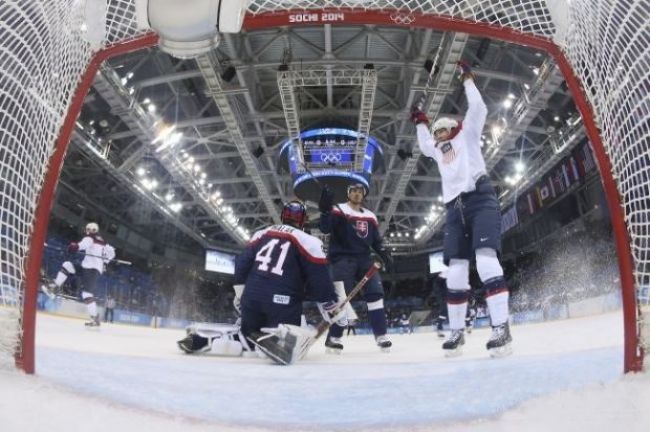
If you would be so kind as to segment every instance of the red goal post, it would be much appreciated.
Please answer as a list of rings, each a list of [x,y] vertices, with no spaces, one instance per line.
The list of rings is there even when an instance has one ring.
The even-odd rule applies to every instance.
[[[643,369],[642,316],[636,290],[650,284],[650,238],[649,225],[650,189],[648,153],[650,149],[650,103],[648,99],[648,65],[647,7],[638,2],[595,0],[575,0],[569,3],[558,0],[449,0],[251,0],[244,24],[245,31],[283,26],[371,24],[452,31],[503,40],[543,50],[554,59],[574,97],[599,164],[616,239],[622,289],[625,339],[624,358],[625,372]],[[8,352],[15,356],[17,366],[33,374],[36,297],[48,219],[65,153],[84,99],[101,63],[110,57],[156,45],[157,36],[137,31],[134,0],[109,0],[105,18],[106,28],[97,48],[78,6],[84,0],[22,0],[0,3],[0,129],[2,185],[1,192],[2,286],[16,295],[0,293],[0,333],[3,319],[15,322],[15,334],[0,334],[0,357]]]

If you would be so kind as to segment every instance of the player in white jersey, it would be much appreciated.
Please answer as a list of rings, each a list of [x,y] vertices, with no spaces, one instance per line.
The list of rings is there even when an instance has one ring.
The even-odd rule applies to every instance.
[[[423,154],[436,160],[442,180],[443,199],[447,210],[444,241],[444,258],[448,268],[447,281],[448,291],[447,300],[451,337],[442,345],[449,355],[458,355],[464,342],[464,321],[468,305],[469,291],[469,261],[475,257],[477,270],[486,292],[486,298],[491,316],[492,334],[486,346],[492,356],[509,355],[511,338],[508,322],[508,290],[498,256],[501,249],[501,213],[495,191],[488,176],[479,141],[487,118],[487,108],[474,81],[470,66],[463,62],[459,62],[460,76],[468,103],[468,109],[462,123],[449,118],[439,118],[429,130],[429,118],[417,106],[412,109],[411,119],[416,126],[418,143]]]
[[[96,295],[95,291],[98,278],[104,272],[105,266],[108,262],[115,258],[115,250],[99,234],[99,228],[96,223],[92,222],[86,225],[85,230],[85,235],[79,243],[71,242],[68,247],[68,251],[72,253],[83,250],[86,254],[81,263],[82,273],[81,277],[83,285],[81,296],[87,307],[88,312],[90,316],[90,321],[85,324],[88,326],[95,327],[100,325],[99,315],[97,311]]]

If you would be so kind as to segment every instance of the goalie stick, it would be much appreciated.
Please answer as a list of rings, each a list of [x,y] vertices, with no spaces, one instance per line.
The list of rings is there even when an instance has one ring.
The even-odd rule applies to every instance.
[[[305,338],[300,338],[290,332],[282,338],[276,335],[265,333],[257,332],[246,338],[275,362],[282,365],[288,365],[293,363],[297,359],[303,358],[311,347],[330,327],[332,323],[324,319],[315,327],[315,332],[312,336]],[[332,316],[337,315],[343,308],[348,303],[358,294],[365,285],[378,271],[381,267],[380,263],[374,262],[362,278],[353,288],[344,300],[339,304],[337,309],[333,311]],[[302,346],[297,347],[298,343]]]
[[[86,257],[87,256],[104,259],[109,262],[113,262],[117,264],[125,265],[130,266],[132,265],[132,262],[124,260],[116,259],[115,258],[108,260],[101,256],[85,253]],[[48,245],[49,244],[45,243],[44,246],[49,249],[56,251],[66,253],[70,253],[65,249],[64,249]],[[78,252],[73,252],[76,253],[81,253],[81,251],[76,251]]]

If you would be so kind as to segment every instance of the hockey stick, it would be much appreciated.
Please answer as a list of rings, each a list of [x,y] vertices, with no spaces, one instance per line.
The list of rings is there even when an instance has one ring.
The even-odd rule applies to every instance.
[[[306,338],[299,338],[296,334],[288,333],[281,338],[270,333],[255,332],[246,338],[277,364],[284,365],[292,364],[295,359],[302,359],[317,340],[329,329],[332,324],[324,319],[317,325],[314,335]],[[343,301],[338,306],[335,310],[332,315],[335,316],[340,313],[343,309],[376,273],[382,267],[378,262],[374,262],[360,281],[354,287]],[[297,350],[296,345],[300,342],[302,346]]]
[[[345,299],[339,304],[337,309],[333,313],[334,316],[341,312],[345,305],[351,301],[363,288],[366,284],[382,267],[382,266],[379,262],[375,261],[362,278],[353,288]],[[332,323],[325,320],[323,320],[316,326],[316,333],[311,340],[308,348],[331,327]]]
[[[322,195],[323,191],[325,190],[326,186],[322,184],[309,168],[307,167],[305,163],[300,164],[311,177],[314,181],[318,187]],[[349,223],[349,220],[346,214],[340,207],[338,203],[333,203],[333,204],[342,214]],[[361,212],[363,212],[363,209],[361,209]]]
[[[124,260],[116,259],[115,258],[108,260],[105,258],[101,256],[85,253],[85,255],[91,257],[100,258],[109,262],[113,262],[117,264],[125,265],[129,266],[132,265],[132,262]],[[49,244],[45,243],[44,246],[49,249],[56,251],[70,253],[65,249],[60,248],[48,245]],[[80,253],[83,251],[77,251],[75,252],[71,252],[74,253]]]

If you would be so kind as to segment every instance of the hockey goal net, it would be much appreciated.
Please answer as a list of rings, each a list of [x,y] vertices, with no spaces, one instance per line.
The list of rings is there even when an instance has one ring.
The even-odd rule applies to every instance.
[[[598,0],[399,0],[251,0],[243,27],[250,30],[277,26],[321,24],[367,24],[414,27],[467,33],[527,45],[548,52],[555,60],[575,98],[598,159],[614,227],[622,281],[625,322],[625,371],[641,370],[643,355],[643,324],[640,292],[650,284],[650,160],[649,39],[647,29],[650,7],[647,2]],[[1,203],[0,357],[15,358],[17,365],[28,372],[34,372],[34,336],[36,293],[49,212],[66,148],[83,100],[100,63],[111,56],[154,45],[157,37],[136,30],[135,0],[14,0],[0,2],[0,187]],[[106,8],[91,7],[100,3]]]

